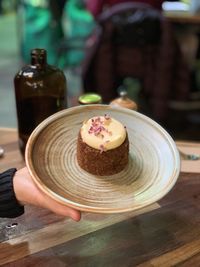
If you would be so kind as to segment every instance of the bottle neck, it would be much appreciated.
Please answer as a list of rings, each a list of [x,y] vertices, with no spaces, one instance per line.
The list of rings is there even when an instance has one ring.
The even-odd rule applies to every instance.
[[[46,51],[42,49],[36,49],[32,51],[31,56],[31,65],[36,66],[42,68],[46,66],[47,64],[47,58]]]

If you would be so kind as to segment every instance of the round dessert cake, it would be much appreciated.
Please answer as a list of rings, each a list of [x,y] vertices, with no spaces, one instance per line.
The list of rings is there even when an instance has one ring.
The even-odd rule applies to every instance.
[[[128,163],[129,153],[129,144],[128,135],[125,127],[120,122],[113,118],[107,115],[102,116],[94,117],[84,122],[79,132],[77,144],[77,158],[79,166],[86,171],[92,174],[104,176],[105,175],[112,175],[117,173],[121,171],[125,168]]]

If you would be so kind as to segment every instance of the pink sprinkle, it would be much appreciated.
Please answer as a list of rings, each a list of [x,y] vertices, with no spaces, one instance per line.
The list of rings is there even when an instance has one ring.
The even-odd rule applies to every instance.
[[[92,124],[91,122],[91,127],[89,129],[89,133],[92,134],[92,133],[96,136],[100,134],[101,134],[101,132],[106,130],[104,126],[101,124],[103,124],[103,120],[102,122],[100,117],[98,117],[96,118],[91,120]]]
[[[96,123],[102,123],[100,117],[97,117],[95,120]]]
[[[104,116],[104,120],[101,120],[101,117],[96,117],[91,119],[91,125],[88,131],[89,134],[94,134],[95,136],[99,136],[103,138],[104,138],[104,135],[102,133],[103,131],[109,134],[110,135],[112,135],[112,132],[110,132],[103,126],[106,119],[107,120],[111,118],[106,114]]]

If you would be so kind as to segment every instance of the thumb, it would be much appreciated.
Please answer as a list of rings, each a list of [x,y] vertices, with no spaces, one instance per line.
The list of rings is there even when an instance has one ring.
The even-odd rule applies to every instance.
[[[51,210],[55,213],[62,216],[67,216],[74,220],[75,221],[80,221],[81,217],[81,215],[80,211],[78,211],[69,207],[65,206],[58,205],[60,206],[56,209],[55,208],[55,207]]]
[[[46,207],[52,211],[53,212],[59,215],[63,216],[67,216],[74,220],[75,221],[80,221],[81,217],[81,212],[72,208],[61,204],[55,201],[54,200],[51,204],[51,201],[49,201],[46,203]]]

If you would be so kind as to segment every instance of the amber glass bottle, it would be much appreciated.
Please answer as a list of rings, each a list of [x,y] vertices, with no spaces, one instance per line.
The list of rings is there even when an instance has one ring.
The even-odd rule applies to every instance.
[[[31,64],[23,67],[16,75],[14,79],[14,83],[15,91],[17,114],[18,124],[19,146],[22,153],[24,156],[25,147],[28,139],[31,133],[37,125],[49,116],[67,107],[67,102],[66,93],[67,95],[66,79],[64,73],[59,69],[53,66],[47,64],[47,52],[43,49],[35,49],[31,51]]]

